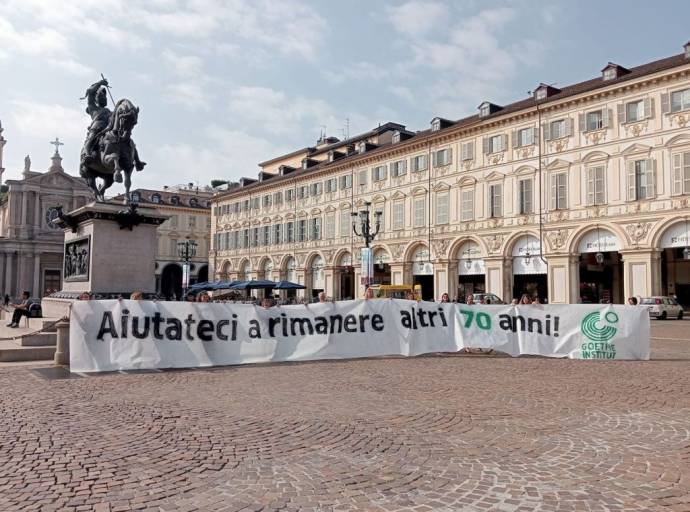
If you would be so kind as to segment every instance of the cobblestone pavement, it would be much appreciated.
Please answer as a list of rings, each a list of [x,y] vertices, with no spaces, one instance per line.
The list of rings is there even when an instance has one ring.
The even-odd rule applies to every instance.
[[[373,511],[690,511],[690,345],[685,322],[654,327],[653,362],[576,361],[467,355],[252,366],[204,370],[117,374],[50,381],[28,367],[0,368],[0,510],[118,511],[135,510],[184,511],[360,510]]]

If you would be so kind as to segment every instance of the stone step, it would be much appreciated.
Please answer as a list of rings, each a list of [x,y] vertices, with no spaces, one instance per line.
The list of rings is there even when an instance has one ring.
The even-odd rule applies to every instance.
[[[21,338],[21,346],[25,347],[48,346],[56,345],[56,339],[57,337],[55,332],[45,332],[41,333],[37,333],[33,334],[25,335]]]
[[[52,360],[54,357],[56,346],[52,345],[53,346],[35,346],[27,347],[5,348],[0,348],[0,362],[36,361],[39,360]]]

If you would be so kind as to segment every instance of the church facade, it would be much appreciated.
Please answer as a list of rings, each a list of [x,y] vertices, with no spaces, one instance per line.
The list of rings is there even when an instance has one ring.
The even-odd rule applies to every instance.
[[[25,160],[25,167],[21,179],[6,181],[0,193],[0,292],[17,298],[24,290],[30,291],[32,297],[42,297],[61,289],[63,272],[63,231],[50,222],[57,214],[55,208],[61,205],[66,212],[82,206],[92,200],[92,194],[83,179],[66,174],[61,163],[62,159],[56,146],[49,169],[43,172],[32,171],[29,156]],[[0,127],[0,170],[2,167],[2,148],[6,143]]]

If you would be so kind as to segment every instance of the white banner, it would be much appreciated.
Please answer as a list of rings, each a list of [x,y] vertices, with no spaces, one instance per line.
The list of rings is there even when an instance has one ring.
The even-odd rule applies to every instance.
[[[70,327],[70,359],[72,372],[89,372],[140,369],[195,367],[287,361],[350,358],[392,355],[410,356],[438,352],[456,352],[464,348],[490,348],[516,356],[524,354],[583,359],[649,359],[650,326],[647,308],[640,306],[594,305],[474,306],[388,299],[384,300],[361,300],[277,307],[266,309],[254,305],[116,300],[96,301],[76,301],[72,308]]]

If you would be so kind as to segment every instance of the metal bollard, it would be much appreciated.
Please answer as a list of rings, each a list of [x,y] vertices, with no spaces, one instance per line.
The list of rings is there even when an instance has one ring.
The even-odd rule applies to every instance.
[[[61,319],[56,325],[57,336],[56,345],[56,349],[54,359],[54,363],[57,365],[69,365],[70,358],[69,349],[69,331],[70,323],[68,319]]]

